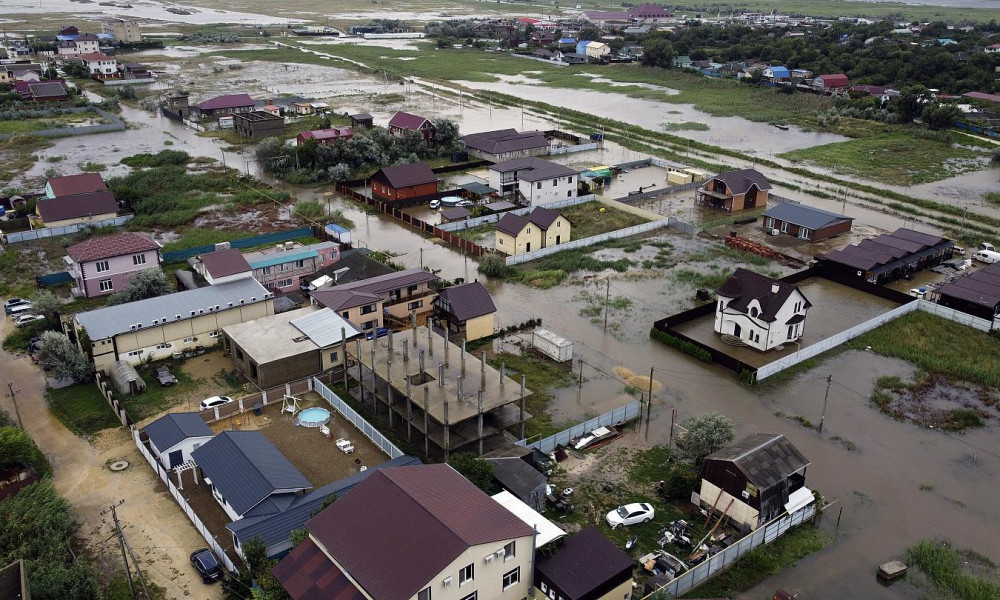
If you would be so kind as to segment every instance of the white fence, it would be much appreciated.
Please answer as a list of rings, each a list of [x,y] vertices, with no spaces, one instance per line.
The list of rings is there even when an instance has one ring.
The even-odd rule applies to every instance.
[[[558,445],[568,446],[571,440],[587,434],[598,428],[613,425],[618,425],[638,416],[640,405],[638,401],[634,401],[624,406],[548,437],[529,444],[526,440],[517,441],[517,445],[533,448],[547,454],[553,451]]]
[[[451,223],[441,224],[437,226],[440,230],[451,232],[459,231],[476,227],[483,224],[497,222],[504,214],[511,213],[518,215],[524,215],[530,212],[533,207],[525,207],[518,209],[492,214]],[[592,194],[561,200],[543,205],[545,208],[554,209],[581,204],[595,200],[596,196]]]
[[[156,459],[141,441],[138,429],[132,429],[131,434],[136,445],[142,455],[167,487],[170,493],[201,535],[206,541],[216,556],[228,571],[235,572],[237,568],[218,542],[187,502],[171,479],[169,474]]]
[[[392,459],[404,455],[402,451],[390,441],[338,396],[318,379],[313,379],[313,385],[315,390],[335,409],[339,412],[386,454]]]
[[[134,215],[123,215],[116,218],[64,226],[54,227],[47,227],[29,231],[12,233],[8,233],[3,236],[7,243],[16,243],[35,240],[43,238],[66,235],[88,229],[122,225],[132,219]]]
[[[961,324],[983,331],[988,332],[995,327],[1000,329],[1000,324],[984,319],[922,299],[918,300],[919,310],[924,311]]]
[[[646,598],[677,597],[693,589],[726,569],[747,553],[756,548],[772,542],[793,527],[802,523],[813,517],[816,509],[815,504],[811,504],[791,514],[786,513],[762,527],[760,527],[734,544],[666,584]]]
[[[606,241],[635,235],[666,227],[670,224],[670,219],[665,218],[660,220],[646,223],[627,228],[576,240],[530,252],[506,257],[506,265],[513,265],[531,261],[549,255],[566,250],[594,245]]]
[[[549,155],[559,155],[587,151],[597,149],[600,147],[598,143],[591,143],[568,146],[556,147],[550,147],[549,151]]]

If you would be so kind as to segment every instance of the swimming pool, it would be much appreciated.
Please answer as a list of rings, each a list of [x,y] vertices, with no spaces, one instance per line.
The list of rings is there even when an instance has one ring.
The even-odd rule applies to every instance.
[[[329,422],[331,417],[330,411],[324,408],[318,407],[313,407],[302,410],[298,415],[298,423],[300,426],[317,428]]]

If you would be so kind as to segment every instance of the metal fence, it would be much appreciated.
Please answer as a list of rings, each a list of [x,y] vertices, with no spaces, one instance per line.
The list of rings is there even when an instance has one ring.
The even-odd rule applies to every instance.
[[[670,219],[665,218],[660,220],[646,223],[598,235],[572,241],[535,251],[506,257],[506,265],[513,265],[531,261],[549,255],[566,250],[594,245],[606,241],[636,235],[669,226]]]
[[[318,379],[313,379],[314,388],[328,403],[348,420],[377,446],[392,459],[403,455],[404,453],[336,394]]]
[[[511,213],[523,216],[531,211],[533,207],[526,207],[522,208],[483,216],[456,222],[436,225],[441,231],[454,232],[476,227],[484,224],[497,222],[504,214]],[[595,200],[596,196],[589,194],[566,199],[543,205],[545,208],[554,209],[581,204]]]
[[[598,143],[594,143],[582,144],[570,146],[556,147],[552,147],[548,150],[550,155],[559,155],[587,151],[596,149],[600,147]]]
[[[90,229],[115,226],[116,227],[125,223],[132,219],[134,215],[123,215],[115,218],[72,225],[53,227],[47,227],[28,231],[13,233],[8,233],[4,235],[7,243],[17,243],[51,237],[56,237],[71,234]]]
[[[772,542],[785,533],[792,527],[801,524],[814,516],[816,508],[813,503],[791,514],[784,514],[762,527],[758,528],[734,544],[666,584],[647,598],[677,597],[695,588],[714,576],[727,569],[740,558],[756,548]]]
[[[553,451],[558,445],[568,446],[571,440],[587,434],[600,427],[621,424],[639,416],[640,404],[637,400],[626,405],[580,424],[530,444],[525,440],[517,441],[517,445],[533,448],[547,454]]]
[[[235,248],[246,248],[271,244],[314,235],[312,227],[303,227],[298,229],[282,231],[229,241],[230,247]],[[162,253],[162,262],[171,262],[182,261],[193,256],[214,251],[216,245],[205,245],[182,250],[172,251]]]

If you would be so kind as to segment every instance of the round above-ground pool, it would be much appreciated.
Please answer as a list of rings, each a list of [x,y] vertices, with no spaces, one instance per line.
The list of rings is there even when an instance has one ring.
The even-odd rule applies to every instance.
[[[330,411],[324,408],[318,407],[313,407],[302,410],[297,417],[300,426],[317,428],[329,422],[331,417]]]

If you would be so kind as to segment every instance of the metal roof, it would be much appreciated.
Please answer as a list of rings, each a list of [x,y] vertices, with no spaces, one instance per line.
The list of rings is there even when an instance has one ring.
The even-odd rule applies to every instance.
[[[818,230],[845,221],[853,221],[854,218],[793,202],[785,202],[769,208],[763,213],[765,217],[770,217],[814,230]]]
[[[535,547],[539,548],[566,535],[564,530],[522,501],[509,491],[504,490],[491,497],[498,503],[512,513],[530,527],[537,528],[538,532],[535,541]],[[514,460],[524,462],[520,459],[513,458],[504,460]]]
[[[424,162],[417,162],[408,164],[385,167],[382,168],[372,176],[372,180],[379,179],[384,179],[395,189],[437,182],[437,176],[429,166]]]
[[[512,212],[508,212],[503,215],[496,224],[495,230],[516,237],[530,222],[525,218]]]
[[[340,342],[342,339],[341,332],[343,328],[346,338],[350,338],[359,334],[352,324],[327,307],[309,314],[292,320],[291,324],[312,340],[319,348],[324,348]]]
[[[250,107],[254,106],[254,101],[249,95],[245,94],[222,95],[202,102],[196,105],[199,110],[210,110],[230,108]]]
[[[273,444],[259,430],[249,431],[225,431],[192,452],[192,457],[215,487],[237,514],[242,515],[276,492],[292,492],[312,488],[311,484]]]
[[[438,276],[418,268],[414,268],[370,278],[339,286],[338,289],[373,293],[385,293],[408,286],[440,280]]]
[[[159,326],[165,323],[181,321],[204,314],[223,310],[244,304],[253,304],[274,296],[252,277],[238,280],[201,288],[174,293],[130,303],[111,306],[77,314],[75,319],[93,341],[136,330]]]
[[[454,315],[460,322],[496,312],[496,307],[485,287],[480,282],[476,281],[447,288],[439,292],[436,304],[444,311]]]
[[[97,260],[129,254],[141,253],[151,250],[157,250],[162,246],[143,234],[131,232],[124,232],[107,236],[94,237],[69,247],[66,250],[68,255],[77,263]]]
[[[539,131],[518,132],[515,128],[470,134],[460,138],[465,144],[469,148],[495,155],[532,149],[549,147],[549,141],[543,132]]]
[[[533,181],[552,179],[557,177],[577,175],[579,171],[560,164],[535,157],[519,158],[491,165],[490,170],[497,171],[501,173],[516,172],[517,180]]]
[[[358,292],[334,288],[332,289],[323,289],[312,292],[311,297],[320,305],[336,311],[343,310],[378,302],[382,300],[381,296],[377,294],[364,292]]]
[[[54,199],[40,198],[36,204],[37,211],[42,220],[49,223],[56,221],[107,214],[115,215],[118,211],[118,204],[112,192],[107,190],[95,192],[84,193],[67,196],[58,196]]]
[[[469,182],[471,183],[466,183],[459,186],[460,188],[475,194],[482,196],[491,194],[497,191],[497,190],[489,186],[479,182]]]
[[[996,308],[1000,303],[1000,263],[993,263],[984,268],[962,277],[955,278],[941,287],[939,291],[942,296],[949,296],[991,308]]]
[[[211,437],[215,435],[211,429],[197,413],[191,412],[170,413],[147,425],[144,429],[150,440],[160,452],[164,452],[183,440],[194,437]]]
[[[548,479],[536,469],[520,458],[488,458],[487,461],[493,465],[493,477],[505,489],[521,498],[527,497],[539,488],[544,488]]]
[[[223,250],[218,250],[208,253],[199,256],[207,272],[214,278],[220,278],[240,273],[248,272],[252,269],[239,249],[232,248]]]
[[[418,131],[422,127],[425,122],[429,122],[429,120],[423,117],[401,111],[397,111],[388,123],[391,126],[395,126],[414,131]]]
[[[555,553],[539,556],[535,569],[570,598],[597,597],[609,582],[619,583],[619,579],[623,582],[631,578],[631,572],[635,564],[632,558],[593,527],[588,527],[561,543]]]
[[[747,478],[752,483],[762,490],[783,482],[791,475],[800,471],[811,464],[792,443],[780,434],[757,433],[746,437],[706,457],[705,462],[713,460],[732,462]]]
[[[756,186],[761,190],[770,190],[771,186],[764,175],[754,169],[742,169],[744,170],[731,171],[718,174],[703,185],[703,189],[708,189],[708,186],[711,181],[718,180],[722,181],[733,195],[745,194],[752,186]]]
[[[255,269],[278,265],[299,260],[318,257],[318,253],[314,250],[308,250],[296,251],[292,251],[284,251],[274,257],[261,259],[248,262],[251,268]]]

